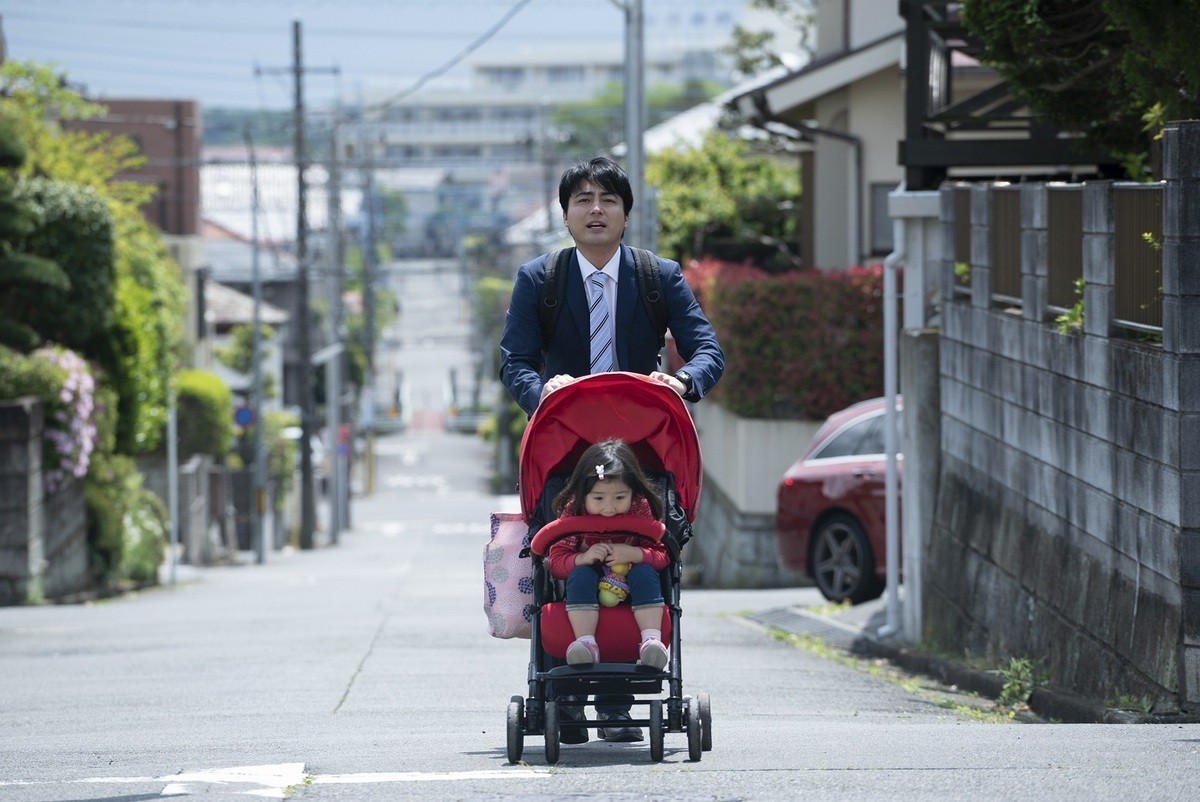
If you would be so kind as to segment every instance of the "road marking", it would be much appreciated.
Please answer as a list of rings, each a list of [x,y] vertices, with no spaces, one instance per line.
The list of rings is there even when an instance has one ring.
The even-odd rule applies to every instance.
[[[518,779],[533,776],[550,777],[550,771],[543,769],[526,768],[510,770],[485,770],[450,772],[439,773],[435,772],[401,772],[367,773],[339,775],[316,775],[313,779],[313,784],[347,784],[396,783],[442,781],[508,779]]]
[[[307,783],[338,785],[519,779],[551,776],[550,770],[525,766],[516,766],[509,769],[491,769],[449,772],[384,772],[318,775],[306,774],[304,763],[286,763],[273,765],[241,766],[200,770],[156,777],[91,777],[65,782],[83,784],[123,784],[164,783],[160,796],[182,796],[201,792],[200,784],[217,785],[240,784],[258,787],[233,793],[275,799],[285,799],[288,795],[288,790]],[[0,787],[55,784],[50,781],[0,781]]]

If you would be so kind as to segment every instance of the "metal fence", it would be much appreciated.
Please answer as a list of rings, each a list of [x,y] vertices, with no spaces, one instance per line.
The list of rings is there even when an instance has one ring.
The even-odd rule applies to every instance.
[[[1083,192],[1080,184],[1049,185],[1047,195],[1047,305],[1054,313],[1060,313],[1073,306],[1078,298],[1075,283],[1083,276],[1082,237]]]
[[[1153,331],[1162,327],[1162,272],[1161,245],[1162,241],[1161,184],[1129,184],[1115,186],[1112,197],[1115,235],[1114,325],[1138,331]]]
[[[1113,237],[1113,327],[1140,333],[1159,333],[1162,325],[1162,184],[1114,183],[1111,192]],[[1083,184],[1047,184],[1046,203],[1047,312],[1052,316],[1070,309],[1080,298],[1076,283],[1083,277]],[[988,228],[980,232],[988,237],[993,304],[1022,306],[1021,215],[1019,186],[990,185]],[[953,253],[955,263],[971,265],[971,186],[957,183],[953,188]],[[956,269],[955,287],[961,292],[968,289],[970,272]]]
[[[1021,240],[1020,195],[1018,186],[1001,186],[992,189],[989,224],[991,229],[990,245],[992,292],[993,301],[1013,305],[1021,305]]]
[[[960,184],[954,188],[954,259],[955,265],[969,265],[971,261],[971,226],[970,203],[970,185]],[[969,287],[969,271],[958,272],[956,268],[957,285],[964,287]]]

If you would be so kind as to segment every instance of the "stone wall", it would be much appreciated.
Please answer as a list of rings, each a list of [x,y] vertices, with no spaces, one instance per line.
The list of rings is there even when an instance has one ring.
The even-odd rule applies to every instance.
[[[1046,306],[1047,248],[1047,185],[1020,187],[1022,296],[1018,305],[998,303],[991,293],[990,187],[971,187],[971,286],[967,295],[954,279],[953,188],[943,189],[943,302],[940,354],[942,452],[939,491],[924,583],[926,639],[978,655],[1041,657],[1054,682],[1098,699],[1150,695],[1162,709],[1200,705],[1200,122],[1169,125],[1164,150],[1167,184],[1163,191],[1162,344],[1111,337],[1115,284],[1112,184],[1100,181],[1083,187],[1084,324],[1080,333],[1059,333]]]

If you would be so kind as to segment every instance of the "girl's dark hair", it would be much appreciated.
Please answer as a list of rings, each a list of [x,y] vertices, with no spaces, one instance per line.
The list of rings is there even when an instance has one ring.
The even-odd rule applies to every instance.
[[[600,479],[597,468],[602,466],[605,480],[619,480],[629,486],[635,496],[640,496],[646,499],[656,520],[662,520],[662,503],[643,471],[633,451],[625,441],[618,439],[610,439],[592,445],[581,456],[565,487],[552,502],[552,511],[559,516],[568,502],[572,502],[577,514],[584,514],[586,496]]]
[[[559,198],[563,213],[567,212],[571,195],[586,181],[598,186],[603,192],[616,194],[622,199],[625,214],[628,215],[634,201],[632,189],[626,173],[614,160],[605,156],[598,156],[587,162],[578,163],[565,171],[560,179]]]

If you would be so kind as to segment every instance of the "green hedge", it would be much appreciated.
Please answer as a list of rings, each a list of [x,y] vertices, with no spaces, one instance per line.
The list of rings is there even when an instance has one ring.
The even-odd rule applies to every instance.
[[[717,332],[726,360],[726,371],[713,396],[729,410],[744,417],[774,419],[820,419],[855,402],[881,395],[883,375],[882,266],[856,267],[834,272],[802,271],[771,275],[749,265],[735,265],[708,259],[693,263],[685,273]]]
[[[177,409],[179,455],[182,462],[197,453],[211,455],[219,462],[223,462],[232,445],[234,434],[232,396],[230,388],[215,374],[198,370],[183,370],[178,373]]]

